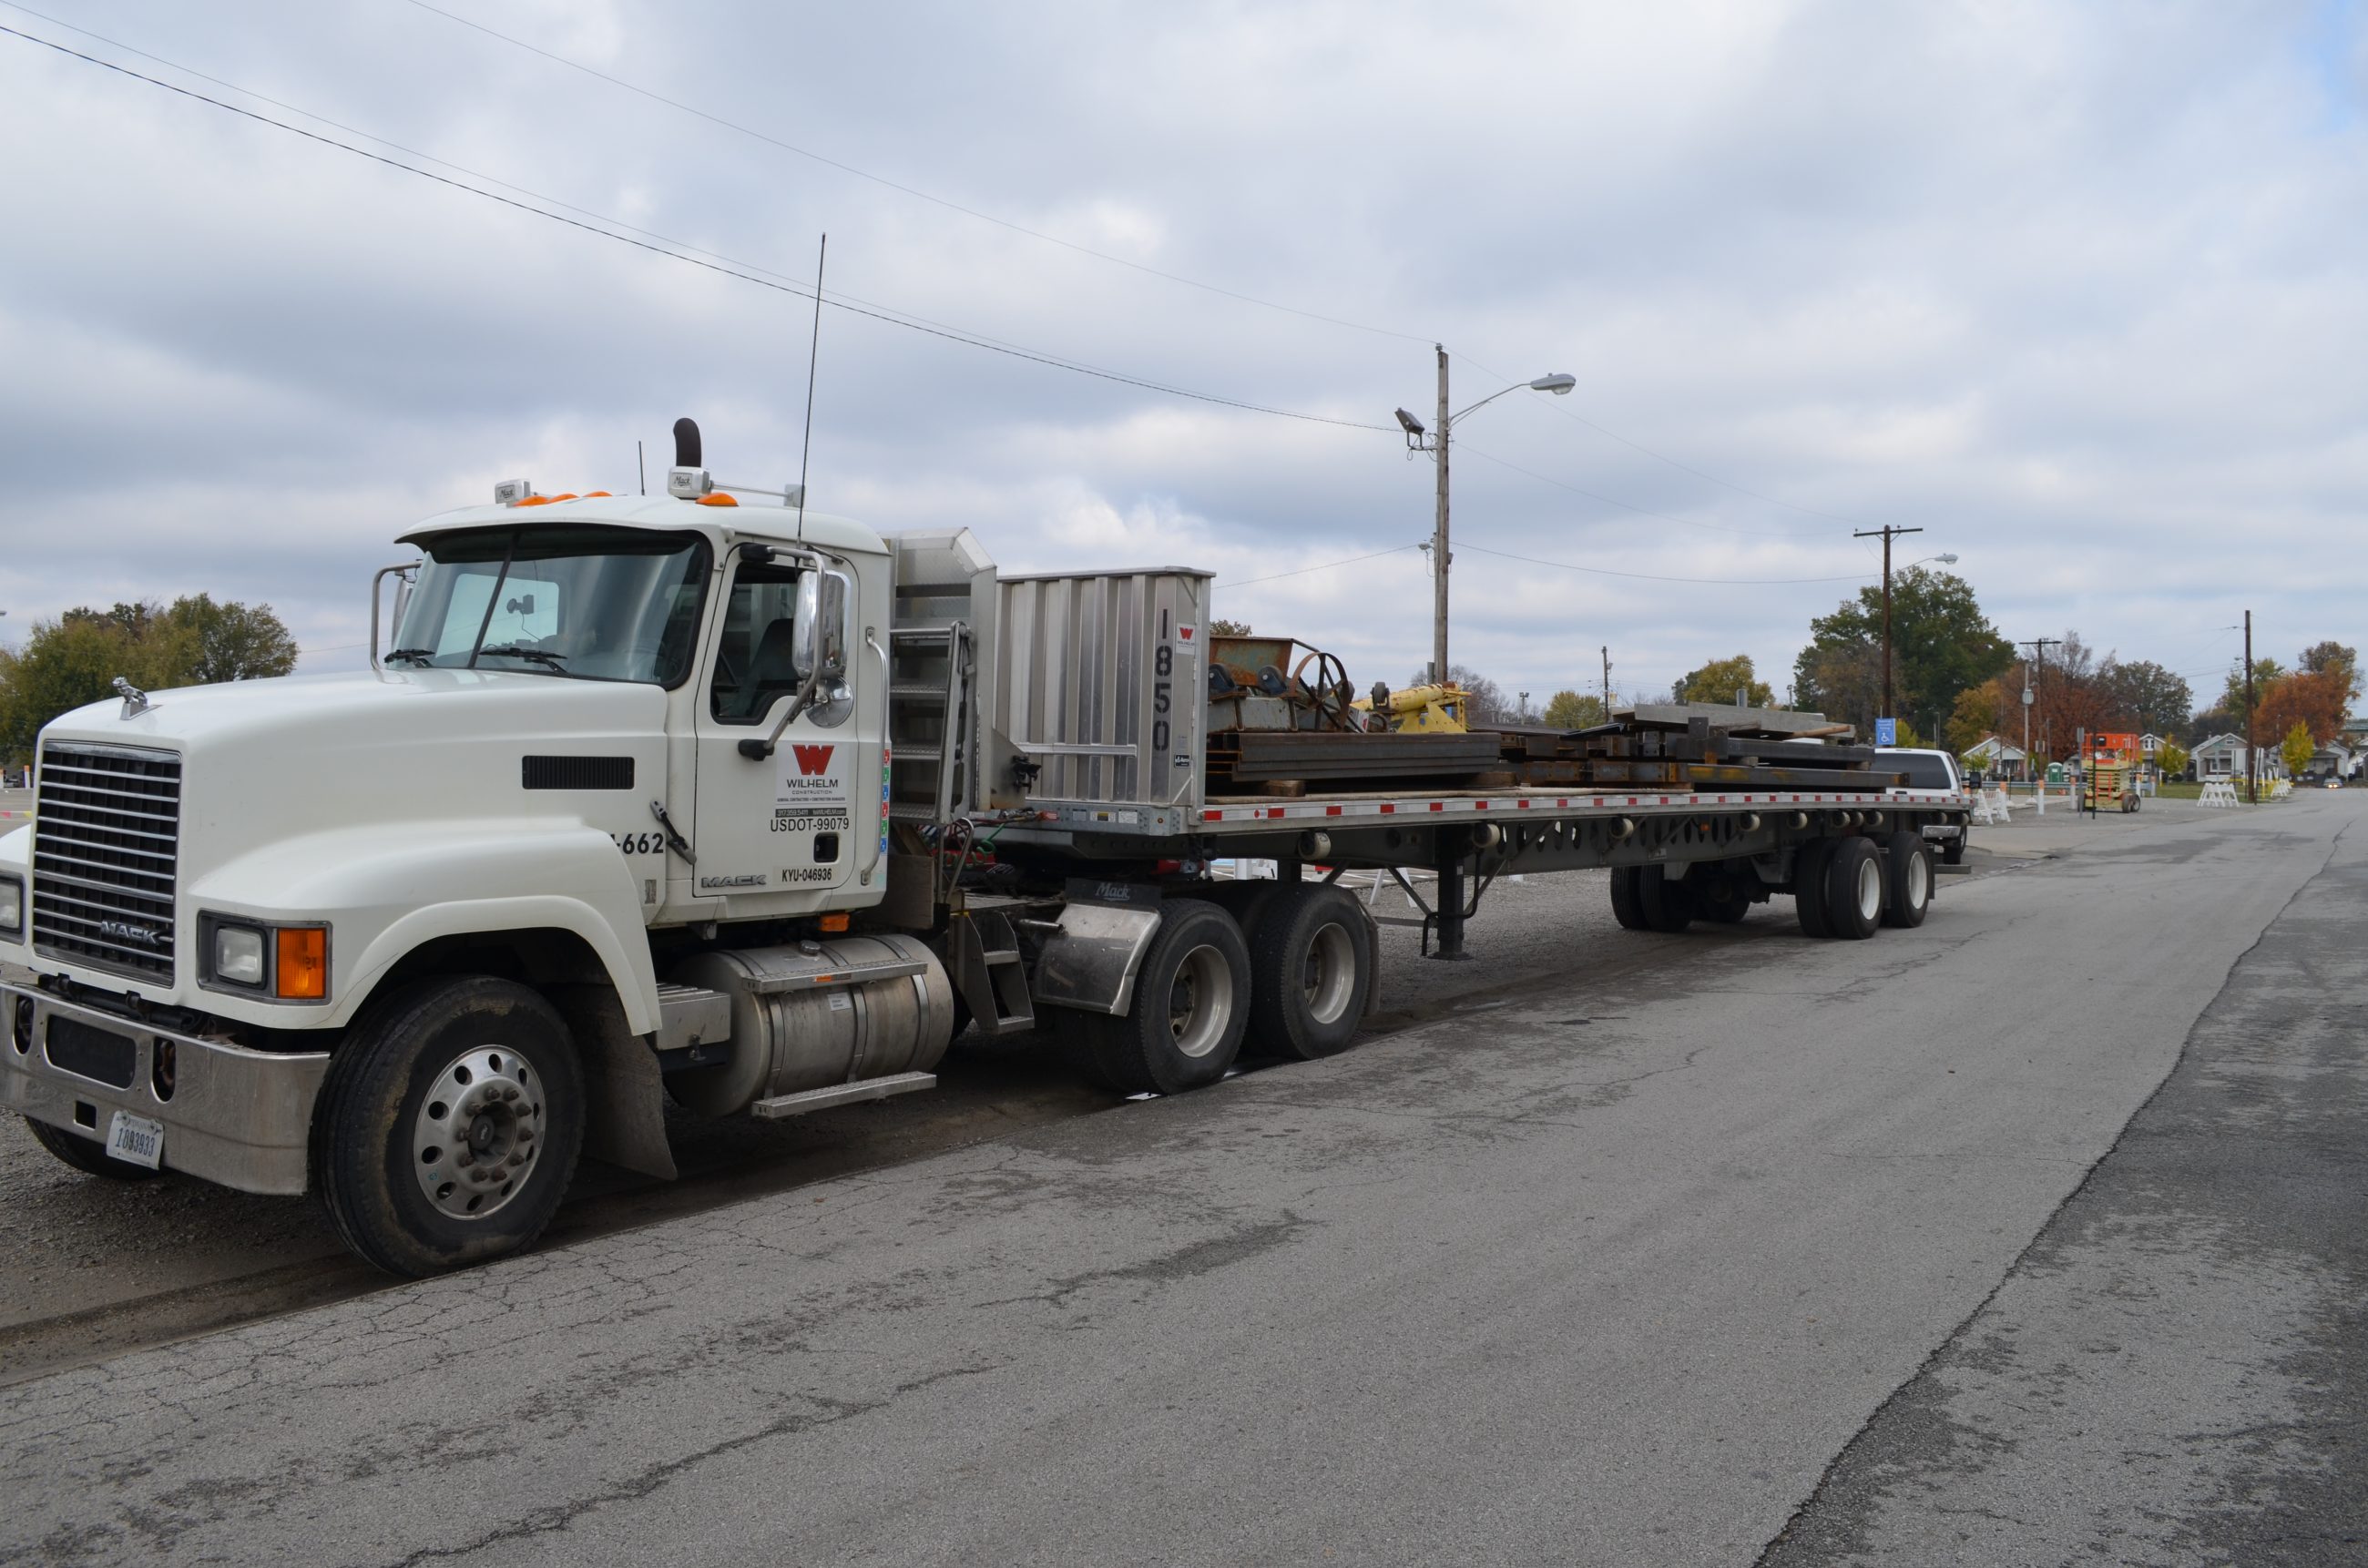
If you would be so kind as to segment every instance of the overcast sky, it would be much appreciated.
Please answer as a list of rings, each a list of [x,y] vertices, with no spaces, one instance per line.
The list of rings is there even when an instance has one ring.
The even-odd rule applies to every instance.
[[[1178,562],[1217,572],[1216,611],[1341,652],[1356,682],[1403,682],[1429,653],[1432,468],[1389,428],[1394,406],[1434,413],[1434,340],[1452,354],[1455,407],[1548,371],[1576,375],[1575,392],[1504,396],[1456,431],[1454,653],[1516,691],[1596,685],[1604,643],[1619,691],[1657,690],[1707,658],[1748,651],[1781,692],[1807,627],[1877,569],[1854,527],[1916,525],[1900,561],[1950,551],[2006,635],[2080,634],[2216,689],[2249,608],[2262,653],[2362,637],[2362,497],[2368,493],[2368,13],[2359,4],[2024,4],[874,6],[512,0],[188,3],[49,0],[0,23],[485,189],[803,280],[827,230],[830,294],[1127,376],[1347,425],[1242,411],[1076,374],[831,308],[823,312],[811,473],[813,503],[885,528],[968,523],[1008,571]],[[5,35],[0,40],[0,601],[9,639],[69,605],[204,591],[275,605],[321,670],[360,663],[368,577],[408,523],[523,474],[544,491],[633,488],[636,439],[662,472],[674,417],[696,415],[719,475],[768,484],[796,477],[807,371],[808,301],[511,209]],[[705,119],[452,20],[457,16],[703,112]]]

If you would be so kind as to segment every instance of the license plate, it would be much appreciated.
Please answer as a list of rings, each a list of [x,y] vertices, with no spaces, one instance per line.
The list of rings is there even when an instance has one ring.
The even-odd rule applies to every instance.
[[[112,1114],[106,1146],[107,1153],[113,1157],[151,1169],[160,1168],[165,1129],[162,1123],[119,1110]]]

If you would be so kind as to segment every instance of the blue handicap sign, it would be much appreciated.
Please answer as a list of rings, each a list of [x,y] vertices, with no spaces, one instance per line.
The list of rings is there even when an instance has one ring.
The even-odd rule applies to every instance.
[[[1897,721],[1893,718],[1877,718],[1874,722],[1875,745],[1886,747],[1897,745]]]

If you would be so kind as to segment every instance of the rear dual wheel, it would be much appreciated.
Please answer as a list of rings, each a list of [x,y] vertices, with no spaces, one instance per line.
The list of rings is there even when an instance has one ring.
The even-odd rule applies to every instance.
[[[1922,925],[1931,900],[1934,884],[1930,851],[1919,834],[1903,830],[1891,835],[1884,858],[1885,881],[1884,923],[1898,928],[1912,928]]]
[[[1175,1094],[1217,1082],[1231,1068],[1241,1048],[1250,1012],[1250,960],[1240,926],[1223,908],[1198,899],[1174,899],[1163,905],[1160,924],[1140,965],[1127,1012],[1118,1015],[1078,1013],[1065,1018],[1076,1063],[1094,1080],[1121,1094]]]

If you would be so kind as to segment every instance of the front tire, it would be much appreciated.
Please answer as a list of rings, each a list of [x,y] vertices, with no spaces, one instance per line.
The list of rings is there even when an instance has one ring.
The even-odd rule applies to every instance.
[[[28,1117],[24,1120],[34,1138],[45,1150],[63,1163],[87,1174],[119,1181],[134,1182],[154,1179],[162,1172],[112,1156],[99,1141],[86,1138]]]
[[[393,1274],[419,1277],[519,1252],[538,1239],[565,1195],[580,1152],[585,1119],[580,1071],[566,1025],[552,1006],[526,986],[488,977],[436,978],[407,987],[376,1006],[335,1051],[315,1112],[312,1155],[315,1186],[339,1235],[355,1253]]]
[[[1336,886],[1306,884],[1280,891],[1265,903],[1258,925],[1247,939],[1251,992],[1247,1040],[1258,1051],[1305,1061],[1338,1054],[1352,1044],[1368,1004],[1372,980],[1365,914],[1350,895]]]
[[[1240,1051],[1251,1006],[1250,960],[1239,926],[1228,913],[1208,902],[1184,899],[1167,903],[1160,926],[1141,965],[1129,1009],[1123,1016],[1078,1014],[1075,1021],[1077,1042],[1089,1055],[1096,1077],[1117,1093],[1173,1095],[1222,1080]]]

